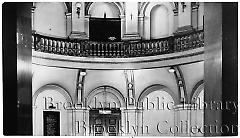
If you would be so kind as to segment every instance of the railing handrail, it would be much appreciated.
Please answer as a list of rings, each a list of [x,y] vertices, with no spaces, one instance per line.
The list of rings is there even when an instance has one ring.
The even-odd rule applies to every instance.
[[[194,31],[190,33],[181,35],[173,36],[157,39],[148,40],[132,41],[108,42],[101,42],[85,40],[75,40],[60,38],[56,38],[35,33],[33,35],[33,49],[37,51],[65,55],[73,56],[98,57],[133,57],[150,56],[162,54],[166,54],[176,52],[183,51],[191,49],[198,47],[204,47],[204,41],[203,36],[204,38],[203,30],[197,30],[199,31]]]

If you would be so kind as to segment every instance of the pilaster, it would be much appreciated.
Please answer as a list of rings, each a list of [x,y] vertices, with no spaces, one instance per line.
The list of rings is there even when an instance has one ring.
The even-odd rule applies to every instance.
[[[85,27],[85,12],[84,7],[85,3],[83,2],[72,2],[72,27],[71,32],[69,37],[71,38],[69,39],[82,39],[80,40],[88,39],[88,38]],[[77,11],[78,7],[79,9],[77,13]]]

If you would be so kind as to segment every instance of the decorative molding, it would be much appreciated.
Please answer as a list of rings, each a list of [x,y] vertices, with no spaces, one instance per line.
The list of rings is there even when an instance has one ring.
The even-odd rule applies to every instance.
[[[173,66],[173,68],[175,71],[173,72],[176,80],[176,82],[178,89],[180,97],[180,102],[183,103],[188,103],[188,100],[187,95],[185,82],[183,74],[179,66]]]
[[[126,81],[126,88],[128,96],[127,103],[128,101],[128,105],[132,105],[134,106],[136,101],[135,98],[135,87],[134,78],[134,74],[133,70],[124,70],[124,73]]]
[[[83,100],[84,86],[84,82],[86,74],[86,71],[85,69],[79,69],[78,72],[77,77],[76,88],[77,100],[77,104],[81,105],[82,108],[83,106]],[[82,72],[85,72],[85,73],[83,76]]]
[[[46,85],[45,85],[39,88],[34,94],[32,99],[33,105],[34,107],[35,105],[35,103],[37,98],[39,94],[47,90],[54,90],[58,92],[64,96],[67,101],[67,102],[72,103],[73,103],[73,101],[71,97],[67,91],[65,89],[58,85],[54,84],[48,84]]]

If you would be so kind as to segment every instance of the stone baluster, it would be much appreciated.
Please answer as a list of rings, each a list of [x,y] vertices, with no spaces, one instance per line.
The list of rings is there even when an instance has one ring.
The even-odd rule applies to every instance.
[[[100,47],[101,47],[99,43],[97,43],[97,56],[100,57],[101,55],[101,51]]]
[[[119,43],[115,44],[117,45],[117,56],[120,57],[120,47]]]
[[[44,38],[41,38],[40,41],[40,51],[43,52],[44,50]]]
[[[153,55],[153,44],[154,43],[150,42],[150,55]]]
[[[112,43],[109,43],[108,49],[108,53],[109,57],[112,57]]]
[[[76,49],[76,54],[77,56],[81,56],[81,54],[80,43],[75,43]]]
[[[197,47],[200,47],[201,46],[200,42],[201,43],[200,39],[201,39],[200,33],[197,33]]]
[[[61,42],[59,41],[57,41],[57,53],[60,54],[61,50]]]
[[[72,42],[66,42],[67,51],[68,55],[72,56],[73,55]]]
[[[53,47],[52,52],[55,53],[56,53],[56,48],[57,44],[56,40],[53,40]]]
[[[52,53],[52,44],[53,46],[52,41],[53,40],[49,39],[49,44],[48,42],[49,50],[48,48],[49,53]]]
[[[68,53],[72,56],[75,56],[76,55],[74,42],[69,42],[69,49]]]
[[[106,43],[104,47],[104,55],[106,58],[110,56],[108,55],[109,53],[108,54],[109,43]]]
[[[101,52],[101,57],[102,57],[106,56],[104,54],[104,48],[106,44],[107,43],[104,43],[100,44],[100,46],[101,50],[100,48]]]
[[[44,40],[44,52],[47,52],[48,54],[48,39],[46,37]]]
[[[196,44],[197,46],[196,41],[196,34],[193,34],[193,48],[196,48]]]
[[[62,42],[63,44],[63,48],[64,52],[63,50],[64,54],[64,55],[68,55],[68,50],[69,46],[68,48],[69,44],[68,42]]]
[[[116,57],[116,47],[115,43],[112,43],[112,56],[115,57]]]

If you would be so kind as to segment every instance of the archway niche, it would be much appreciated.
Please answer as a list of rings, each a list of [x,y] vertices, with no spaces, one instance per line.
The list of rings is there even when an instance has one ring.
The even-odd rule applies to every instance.
[[[168,22],[168,32],[165,34],[168,34],[160,37],[164,37],[172,35],[174,31],[174,12],[173,14],[174,7],[172,3],[164,2],[149,2],[151,3],[146,3],[143,7],[140,12],[140,14],[144,15],[144,39],[151,39],[151,28],[152,20],[151,16],[154,16],[158,14],[166,16],[165,13],[160,13],[160,11],[167,12],[164,10],[167,10],[168,19],[166,19]],[[158,17],[155,19],[159,18],[161,17]]]
[[[165,87],[165,86],[158,85],[156,86],[151,86],[144,91],[140,96],[138,102],[138,107],[140,110],[140,112],[138,116],[138,125],[144,128],[143,132],[144,133],[139,135],[146,135],[146,136],[150,134],[151,136],[174,136],[174,134],[169,131],[170,127],[174,126],[174,106],[176,102],[176,98],[173,96],[172,92]],[[148,132],[149,134],[147,134],[146,129],[147,126],[148,128]],[[160,89],[156,89],[157,86]]]
[[[125,100],[123,96],[120,91],[119,91],[115,88],[108,86],[101,86],[93,90],[88,94],[87,99],[87,107],[92,108],[121,108],[125,107]]]
[[[150,34],[151,35],[150,37],[151,39],[155,39],[163,37],[169,36],[169,19],[168,10],[165,6],[161,5],[157,5],[153,7],[150,13],[150,20],[151,18],[150,24],[151,22],[150,29],[151,29]]]
[[[71,108],[69,108],[72,104],[72,100],[69,94],[64,89],[59,86],[53,85],[45,85],[36,91],[33,96],[33,135],[59,135],[63,136],[67,135],[71,135],[73,134],[72,129],[72,117],[72,110],[67,110]],[[51,126],[51,131],[49,131],[50,129]]]

